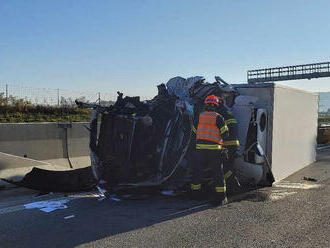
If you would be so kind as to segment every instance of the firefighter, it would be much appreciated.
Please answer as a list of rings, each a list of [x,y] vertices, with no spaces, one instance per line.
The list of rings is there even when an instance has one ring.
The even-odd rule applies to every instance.
[[[228,128],[222,116],[214,110],[221,104],[221,100],[218,96],[210,95],[204,100],[205,110],[199,116],[196,134],[196,145],[195,160],[192,165],[192,176],[191,191],[194,198],[200,198],[202,194],[202,176],[207,169],[211,171],[212,178],[210,182],[212,187],[210,203],[213,205],[218,205],[225,204],[227,200],[226,195],[226,188],[223,171],[223,137],[228,136]]]
[[[240,188],[240,184],[235,174],[234,168],[233,167],[235,159],[236,158],[239,146],[238,134],[237,121],[234,117],[233,114],[227,106],[223,103],[219,105],[219,108],[217,108],[217,112],[218,112],[222,115],[229,130],[229,135],[226,137],[224,137],[224,141],[223,145],[227,150],[227,157],[224,161],[224,178],[227,184],[227,186],[229,186],[230,190],[234,191],[236,189]]]

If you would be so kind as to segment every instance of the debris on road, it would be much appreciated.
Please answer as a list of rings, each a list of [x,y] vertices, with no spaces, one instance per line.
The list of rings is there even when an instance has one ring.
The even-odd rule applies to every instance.
[[[23,206],[27,209],[30,209],[37,208],[44,212],[48,213],[59,209],[66,209],[68,205],[64,205],[70,201],[67,199],[63,199],[61,200],[56,200],[42,201],[26,204]]]
[[[99,193],[99,196],[98,201],[101,201],[105,199],[107,197],[105,196],[106,190],[102,189],[100,186],[96,186],[97,189]]]
[[[303,177],[302,180],[308,181],[317,182],[317,179],[309,177]]]
[[[118,195],[114,194],[110,194],[109,197],[109,199],[114,201],[118,201],[118,202],[122,200],[116,196]]]
[[[21,181],[15,181],[4,179],[7,182],[19,186],[41,191],[45,193],[48,192],[75,192],[89,190],[94,188],[96,184],[92,171],[91,167],[80,168],[74,170],[60,171],[54,171],[37,168],[35,167],[27,174],[24,177]]]
[[[177,194],[172,190],[164,190],[160,192],[162,193],[161,194],[168,196],[176,196]]]
[[[64,219],[70,219],[75,217],[75,215],[71,215],[64,217]]]

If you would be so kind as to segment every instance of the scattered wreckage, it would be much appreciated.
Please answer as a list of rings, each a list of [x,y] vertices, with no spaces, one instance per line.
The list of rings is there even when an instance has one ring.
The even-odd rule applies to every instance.
[[[72,170],[56,171],[43,169],[35,167],[28,173],[24,176],[22,180],[18,181],[13,181],[15,180],[0,178],[4,181],[8,183],[13,184],[20,187],[24,187],[43,192],[73,192],[86,191],[94,189],[96,185],[96,182],[94,177],[90,166],[86,167]]]
[[[114,105],[108,106],[103,106],[76,101],[78,107],[93,107],[90,128],[90,151],[92,171],[99,188],[103,189],[110,193],[116,193],[138,191],[169,189],[184,191],[191,179],[190,166],[193,160],[194,143],[193,122],[202,109],[205,97],[212,94],[226,99],[226,104],[233,112],[238,122],[240,144],[239,156],[236,160],[234,167],[237,176],[242,185],[247,187],[270,186],[274,180],[266,154],[264,150],[265,142],[259,131],[266,128],[267,122],[267,115],[264,109],[255,108],[257,97],[241,96],[235,87],[227,83],[219,77],[215,77],[216,83],[207,83],[203,77],[196,76],[187,79],[180,77],[171,78],[166,84],[158,84],[158,94],[151,100],[141,101],[139,97],[123,97],[123,93],[118,92],[118,98]]]

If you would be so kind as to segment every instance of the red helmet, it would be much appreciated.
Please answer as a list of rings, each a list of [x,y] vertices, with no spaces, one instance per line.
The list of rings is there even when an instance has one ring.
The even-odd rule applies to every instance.
[[[219,106],[219,105],[222,101],[223,100],[219,97],[214,95],[209,95],[211,96],[207,96],[204,102],[206,104],[213,104],[217,106]]]

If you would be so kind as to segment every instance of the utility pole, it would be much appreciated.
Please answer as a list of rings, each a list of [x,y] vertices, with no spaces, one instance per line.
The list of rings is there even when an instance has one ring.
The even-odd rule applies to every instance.
[[[59,108],[60,105],[60,89],[57,89],[57,104]]]
[[[8,92],[8,84],[6,84],[6,105],[8,105],[8,95],[9,97]]]
[[[100,92],[98,92],[98,101],[99,105],[101,105],[101,101]]]

